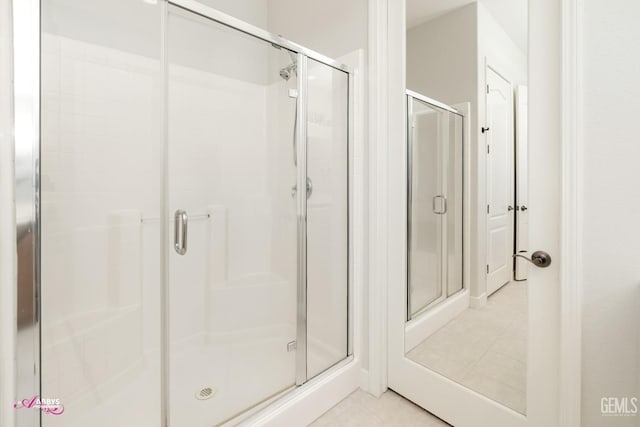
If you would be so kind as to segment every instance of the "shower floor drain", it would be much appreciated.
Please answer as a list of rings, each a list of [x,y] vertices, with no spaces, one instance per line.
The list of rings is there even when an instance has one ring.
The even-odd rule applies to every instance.
[[[195,393],[195,397],[200,400],[205,400],[209,399],[214,396],[216,391],[214,388],[210,387],[206,387],[199,390]]]

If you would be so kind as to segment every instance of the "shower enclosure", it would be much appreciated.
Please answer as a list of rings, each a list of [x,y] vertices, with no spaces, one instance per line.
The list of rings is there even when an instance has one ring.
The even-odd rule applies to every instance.
[[[411,320],[463,289],[463,115],[453,108],[414,92],[407,90],[408,180],[408,265],[407,320]]]
[[[351,73],[347,66],[193,1],[129,3],[129,16],[106,2],[88,8],[84,0],[42,2],[40,189],[39,213],[40,229],[40,396],[61,399],[64,415],[39,414],[41,426],[210,426],[248,415],[351,355],[349,311],[349,134]]]

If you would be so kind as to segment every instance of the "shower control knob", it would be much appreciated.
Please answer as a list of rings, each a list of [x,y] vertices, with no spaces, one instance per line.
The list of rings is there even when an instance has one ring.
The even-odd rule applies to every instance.
[[[313,192],[313,183],[310,177],[307,177],[306,184],[307,195],[307,199],[309,199],[311,196]]]
[[[307,191],[307,198],[308,200],[311,196],[313,192],[313,183],[311,179],[312,178],[307,177],[306,183]],[[293,198],[296,196],[297,192],[297,185],[293,185],[291,189],[291,197]]]

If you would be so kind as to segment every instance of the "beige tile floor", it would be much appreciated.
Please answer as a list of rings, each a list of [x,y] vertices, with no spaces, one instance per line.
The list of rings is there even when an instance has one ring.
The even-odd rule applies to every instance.
[[[378,399],[361,390],[357,390],[310,425],[314,427],[445,427],[449,425],[423,409],[390,390],[386,392]]]
[[[478,309],[468,309],[417,346],[408,353],[408,357],[420,364],[468,387],[521,413],[525,413],[526,405],[526,358],[527,336],[527,282],[511,282],[489,297],[486,306]]]

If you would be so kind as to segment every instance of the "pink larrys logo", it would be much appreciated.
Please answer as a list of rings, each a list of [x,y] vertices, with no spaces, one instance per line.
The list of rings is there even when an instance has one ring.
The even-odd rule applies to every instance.
[[[44,413],[55,415],[60,415],[64,413],[64,407],[61,402],[58,398],[50,399],[52,398],[44,398],[42,399],[37,395],[30,398],[24,399],[17,403],[12,406],[17,409],[25,408],[29,409],[33,408],[36,409],[40,409]]]

